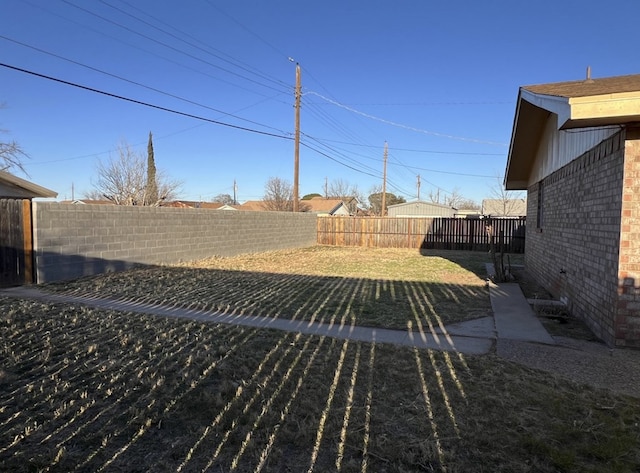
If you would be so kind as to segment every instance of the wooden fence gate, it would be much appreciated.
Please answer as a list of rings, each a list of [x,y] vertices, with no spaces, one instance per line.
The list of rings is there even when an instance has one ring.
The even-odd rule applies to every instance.
[[[31,212],[31,201],[27,199],[0,199],[0,287],[20,285],[33,282],[32,239]]]

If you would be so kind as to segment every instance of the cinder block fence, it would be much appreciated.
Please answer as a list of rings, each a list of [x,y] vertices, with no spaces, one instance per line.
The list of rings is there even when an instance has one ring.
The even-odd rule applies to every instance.
[[[314,246],[317,240],[316,216],[312,214],[283,212],[214,211],[207,209],[190,209],[66,204],[47,202],[33,202],[33,230],[36,276],[37,283],[72,279],[112,271],[124,270],[139,264],[166,264],[217,256],[227,256],[281,249]]]

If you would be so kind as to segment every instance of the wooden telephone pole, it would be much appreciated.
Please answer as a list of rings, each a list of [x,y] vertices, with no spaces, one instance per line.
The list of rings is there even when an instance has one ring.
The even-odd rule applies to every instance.
[[[386,140],[384,145],[383,168],[383,176],[382,197],[381,212],[381,216],[384,217],[386,212],[386,191],[387,169],[388,145]]]
[[[295,127],[294,150],[294,168],[293,191],[293,212],[299,212],[299,155],[300,133],[300,111],[301,89],[301,73],[299,64],[296,62],[296,74],[295,97]]]

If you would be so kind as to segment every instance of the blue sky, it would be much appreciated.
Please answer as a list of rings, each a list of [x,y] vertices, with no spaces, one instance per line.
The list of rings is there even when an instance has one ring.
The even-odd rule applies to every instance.
[[[324,191],[325,180],[348,182],[367,196],[371,188],[382,183],[384,142],[389,146],[387,190],[410,200],[417,197],[417,175],[421,175],[420,198],[439,191],[442,197],[454,191],[478,202],[491,195],[504,171],[519,86],[582,79],[591,65],[593,78],[640,73],[640,57],[634,49],[640,5],[636,0],[618,0],[612,9],[596,1],[473,1],[439,2],[412,0],[399,2],[372,0],[311,2],[224,0],[191,0],[179,3],[162,0],[4,0],[0,36],[0,63],[174,111],[136,104],[0,66],[0,128],[7,131],[0,139],[17,141],[31,157],[25,163],[29,179],[59,193],[59,199],[78,198],[94,187],[97,159],[107,161],[123,140],[145,155],[148,133],[153,131],[156,166],[182,183],[180,197],[186,200],[209,200],[219,193],[233,194],[233,180],[237,180],[239,201],[262,199],[266,181],[273,176],[293,182],[295,62],[302,68],[300,195]]]

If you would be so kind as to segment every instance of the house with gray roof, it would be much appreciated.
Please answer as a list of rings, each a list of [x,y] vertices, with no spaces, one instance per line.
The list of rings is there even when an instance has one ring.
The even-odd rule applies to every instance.
[[[528,272],[554,295],[566,304],[570,312],[585,320],[595,334],[610,346],[640,346],[640,74],[592,79],[589,72],[584,80],[543,84],[519,87],[504,182],[506,190],[525,190],[527,194],[527,217],[525,262]]]

